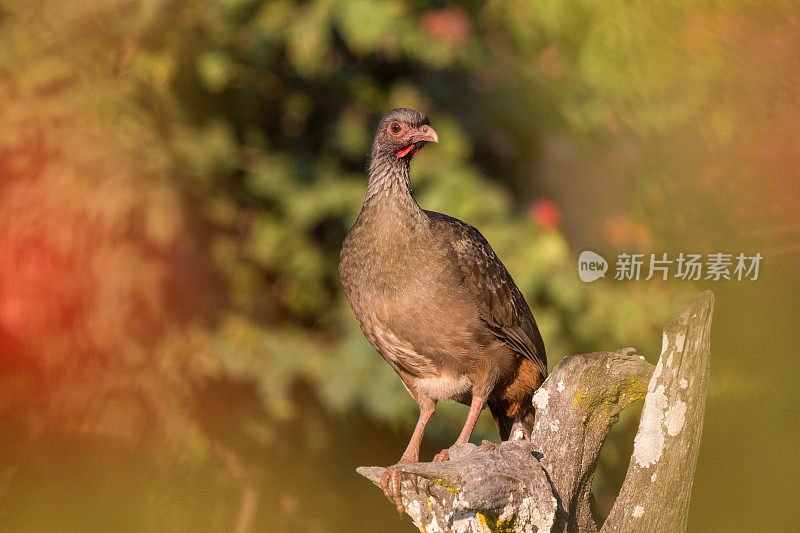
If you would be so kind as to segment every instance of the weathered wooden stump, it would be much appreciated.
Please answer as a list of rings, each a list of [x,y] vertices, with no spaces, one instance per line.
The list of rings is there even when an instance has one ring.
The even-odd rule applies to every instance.
[[[686,530],[691,489],[699,449],[709,372],[710,330],[714,299],[710,290],[693,298],[664,330],[661,355],[655,368],[631,348],[566,357],[558,364],[533,398],[538,412],[532,440],[460,445],[452,449],[448,463],[417,463],[399,466],[397,470],[431,480],[425,487],[412,476],[403,476],[402,491],[406,512],[422,532],[472,532],[507,531],[533,533],[538,531],[569,532],[644,531],[681,532]],[[600,527],[590,513],[591,485],[602,443],[624,407],[643,398],[645,402],[626,477],[606,522]],[[384,467],[360,467],[358,472],[378,485]]]

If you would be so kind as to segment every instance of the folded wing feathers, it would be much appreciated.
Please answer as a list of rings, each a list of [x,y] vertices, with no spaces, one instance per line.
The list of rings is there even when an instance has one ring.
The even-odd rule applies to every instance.
[[[480,316],[496,337],[504,342],[513,350],[522,356],[529,358],[541,372],[543,376],[547,376],[547,369],[544,345],[529,307],[504,266],[485,239],[477,229],[456,219],[437,213],[427,212],[433,220],[442,224],[455,234],[452,246],[466,282],[475,297]]]

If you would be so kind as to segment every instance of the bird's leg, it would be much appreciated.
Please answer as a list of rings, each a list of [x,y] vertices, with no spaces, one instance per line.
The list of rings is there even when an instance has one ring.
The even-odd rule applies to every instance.
[[[420,403],[420,415],[412,436],[405,451],[396,465],[418,462],[420,448],[424,432],[426,427],[434,415],[435,409],[435,402],[431,401],[430,402]],[[401,473],[393,467],[388,467],[385,471],[381,479],[381,486],[387,498],[395,504],[398,513],[402,514],[404,510],[401,493]]]
[[[463,428],[455,444],[464,443],[468,443],[475,425],[486,401],[485,398],[478,396],[473,396],[468,415]],[[434,457],[433,462],[441,462],[449,460],[449,449],[443,450]]]

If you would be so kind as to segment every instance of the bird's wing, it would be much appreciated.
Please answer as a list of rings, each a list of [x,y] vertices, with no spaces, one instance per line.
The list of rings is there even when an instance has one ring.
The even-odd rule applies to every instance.
[[[531,311],[523,296],[505,267],[481,233],[475,228],[457,219],[438,213],[426,211],[434,231],[448,238],[466,285],[474,298],[481,318],[488,326],[494,335],[504,342],[517,353],[531,360],[543,376],[547,376],[547,363],[544,343]]]

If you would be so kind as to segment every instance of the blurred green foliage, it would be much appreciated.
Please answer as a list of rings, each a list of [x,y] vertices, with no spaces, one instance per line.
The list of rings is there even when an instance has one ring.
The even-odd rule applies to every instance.
[[[32,170],[9,167],[3,187],[6,240],[21,260],[33,253],[57,255],[26,286],[46,292],[69,286],[74,292],[37,298],[24,315],[27,332],[15,331],[21,352],[44,372],[72,370],[79,343],[89,352],[81,369],[86,403],[125,372],[126,382],[150,403],[172,405],[171,392],[185,393],[203,379],[224,375],[254,382],[272,417],[293,416],[289,390],[300,380],[310,385],[327,408],[341,413],[357,408],[384,422],[413,417],[414,407],[396,377],[364,340],[340,292],[336,267],[338,249],[364,198],[364,166],[374,122],[386,109],[403,105],[427,110],[443,140],[416,164],[414,185],[421,205],[462,218],[480,228],[493,244],[534,306],[554,364],[564,354],[631,344],[647,347],[669,312],[663,287],[584,286],[575,276],[574,257],[559,229],[537,221],[529,209],[533,196],[516,197],[506,183],[515,175],[531,181],[529,149],[551,128],[597,128],[579,91],[562,92],[564,72],[572,72],[569,85],[590,86],[595,61],[584,74],[580,61],[552,51],[555,36],[578,23],[579,10],[542,25],[520,25],[520,18],[539,19],[538,13],[475,5],[435,10],[399,2],[321,2],[106,2],[91,6],[66,2],[36,2],[22,10],[9,6],[4,16],[4,92],[8,97],[4,144],[9,164],[38,165]],[[70,314],[71,324],[30,323],[49,298],[54,313]],[[65,393],[79,385],[58,377],[52,385]],[[564,100],[559,106],[583,117],[579,120],[551,108],[557,95]],[[42,240],[33,244],[16,237],[27,232]],[[550,53],[545,67],[529,58]],[[9,264],[7,276],[29,275]],[[600,53],[589,41],[581,55]],[[59,283],[45,283],[45,277],[54,272]],[[172,408],[153,409],[165,417]]]
[[[736,23],[754,10],[747,5],[723,7],[714,2],[467,2],[457,5],[396,0],[194,0],[4,1],[0,3],[0,337],[4,342],[0,375],[0,411],[25,436],[64,430],[151,444],[167,458],[191,462],[211,458],[217,441],[263,445],[280,439],[279,424],[296,423],[310,442],[326,442],[296,399],[299,386],[332,416],[355,413],[390,425],[413,420],[417,410],[393,372],[365,341],[340,290],[336,268],[339,245],[359,210],[365,190],[364,168],[375,122],[386,110],[403,105],[427,111],[442,141],[416,159],[412,183],[420,205],[463,219],[479,228],[498,252],[533,307],[547,346],[550,367],[567,354],[632,346],[654,356],[662,326],[692,289],[659,283],[581,283],[576,274],[576,255],[556,219],[538,214],[542,199],[571,188],[604,189],[586,202],[586,215],[567,214],[590,235],[603,235],[611,245],[646,251],[658,233],[680,232],[672,243],[688,243],[693,222],[726,215],[725,202],[681,214],[690,218],[662,222],[667,191],[696,186],[694,163],[673,157],[673,149],[708,154],[736,142],[741,100],[718,90],[737,86],[725,69],[724,45],[737,38]],[[220,383],[246,388],[258,406],[209,420],[206,393]],[[591,217],[622,197],[635,217],[619,216],[610,224]],[[442,416],[457,428],[464,414],[446,409]],[[723,188],[711,167],[702,186]],[[688,151],[687,130],[704,140]]]

